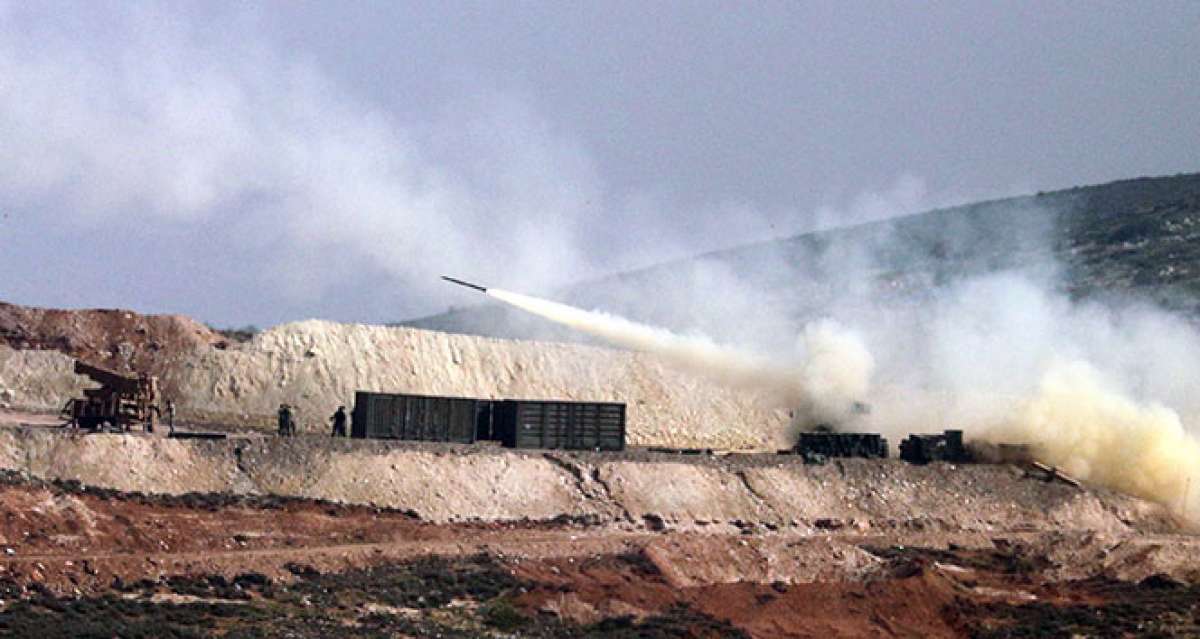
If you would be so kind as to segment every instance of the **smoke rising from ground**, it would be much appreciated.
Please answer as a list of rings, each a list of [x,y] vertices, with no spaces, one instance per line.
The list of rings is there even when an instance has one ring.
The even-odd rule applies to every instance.
[[[655,278],[628,278],[600,292],[579,291],[574,302],[656,319],[671,330],[653,329],[621,318],[533,300],[498,297],[530,311],[629,348],[667,353],[675,363],[724,383],[778,389],[776,396],[804,407],[806,398],[837,397],[822,410],[814,400],[802,417],[807,426],[844,417],[847,403],[860,399],[873,409],[845,427],[883,432],[895,443],[910,433],[962,428],[971,440],[1030,444],[1039,458],[1085,480],[1157,501],[1192,518],[1200,516],[1200,448],[1195,433],[1200,421],[1200,333],[1187,320],[1148,303],[1076,301],[1062,292],[1063,268],[1048,245],[1055,232],[1055,210],[1013,206],[976,221],[955,219],[937,226],[937,241],[914,245],[911,233],[865,232],[787,250],[764,245],[749,263],[741,256],[709,256],[677,270],[674,279],[648,286]],[[928,273],[919,268],[929,261],[929,246],[951,253],[1009,255],[1010,265],[977,273]],[[788,353],[785,358],[750,356],[745,353]]]
[[[881,363],[870,400],[874,408],[869,425],[897,438],[909,432],[936,432],[946,428],[963,428],[970,438],[997,443],[1030,443],[1037,457],[1085,480],[1150,499],[1197,519],[1200,514],[1200,495],[1187,487],[1200,479],[1200,443],[1195,436],[1200,407],[1192,387],[1200,377],[1200,334],[1183,319],[1148,305],[1106,305],[1072,301],[1054,290],[1049,282],[1010,272],[969,278],[945,289],[920,309],[885,313],[872,319],[868,340]]]
[[[1189,490],[1193,482],[1200,481],[1200,442],[1186,431],[1177,412],[1159,403],[1139,403],[1107,384],[1098,371],[1083,361],[1052,363],[1046,371],[1034,396],[1022,402],[1007,419],[981,432],[982,437],[993,441],[1026,442],[1033,444],[1037,457],[1074,475],[1136,495],[1155,500],[1200,520],[1200,497]]]

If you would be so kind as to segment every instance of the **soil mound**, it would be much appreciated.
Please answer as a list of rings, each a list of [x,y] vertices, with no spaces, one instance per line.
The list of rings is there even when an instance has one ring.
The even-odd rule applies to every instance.
[[[0,302],[0,343],[18,350],[53,350],[92,363],[124,372],[139,371],[161,374],[178,358],[199,349],[222,345],[226,342],[222,336],[195,320],[179,315],[142,315],[130,311],[114,309],[64,310],[26,307]]]

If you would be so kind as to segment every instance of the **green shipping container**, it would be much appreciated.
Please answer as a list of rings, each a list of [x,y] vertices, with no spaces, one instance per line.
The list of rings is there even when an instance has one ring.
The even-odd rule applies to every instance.
[[[619,451],[624,450],[626,438],[626,405],[621,403],[576,402],[554,401],[507,400],[494,403],[494,436],[509,448],[526,448]]]
[[[470,443],[490,435],[491,401],[468,398],[376,393],[359,391],[356,396],[352,417],[351,436],[357,438],[372,438],[444,442]]]

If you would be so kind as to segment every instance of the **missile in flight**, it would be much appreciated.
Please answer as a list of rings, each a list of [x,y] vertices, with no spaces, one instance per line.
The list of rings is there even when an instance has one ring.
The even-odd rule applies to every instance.
[[[477,290],[486,293],[487,289],[486,287],[443,275],[441,279],[445,280],[452,283]]]

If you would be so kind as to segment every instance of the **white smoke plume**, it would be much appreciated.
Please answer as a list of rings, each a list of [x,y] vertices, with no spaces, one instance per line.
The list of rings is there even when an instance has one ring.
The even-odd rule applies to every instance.
[[[870,379],[875,365],[874,360],[860,336],[829,320],[823,320],[806,325],[801,339],[802,361],[800,384],[813,407],[814,417],[821,421],[838,422],[845,418],[845,412],[853,402],[862,400],[868,397]]]
[[[486,292],[490,297],[550,320],[603,339],[618,346],[656,354],[679,368],[731,387],[764,392],[784,407],[804,412],[807,419],[819,421],[837,421],[848,415],[854,402],[866,395],[874,362],[860,339],[832,322],[824,321],[807,326],[799,345],[799,363],[776,359],[722,345],[703,335],[682,335],[606,313],[587,310],[490,287]]]
[[[333,74],[312,57],[289,49],[255,30],[252,10],[215,17],[215,34],[183,12],[147,5],[110,7],[94,12],[0,1],[0,122],[0,210],[18,212],[27,223],[57,228],[130,229],[123,241],[148,244],[162,229],[191,231],[206,243],[170,243],[197,263],[208,260],[211,247],[229,252],[277,301],[316,300],[337,289],[386,278],[388,290],[403,289],[401,314],[433,311],[442,288],[429,283],[438,269],[474,268],[486,277],[500,277],[502,267],[523,286],[539,288],[591,273],[588,254],[578,242],[601,226],[604,185],[587,149],[571,132],[558,129],[539,111],[536,99],[519,89],[480,82],[461,88],[448,80],[430,105],[412,114],[395,108]],[[246,298],[230,305],[270,313],[270,307]],[[491,259],[476,268],[483,246]],[[123,252],[139,253],[143,244],[133,244]],[[266,315],[269,321],[295,319]]]
[[[726,219],[726,203],[687,208],[687,215],[670,216],[680,205],[666,200],[641,208],[639,189],[614,187],[581,133],[544,110],[545,99],[513,76],[497,76],[480,69],[449,70],[439,65],[369,81],[263,25],[263,14],[281,13],[237,2],[230,6],[139,3],[95,7],[0,0],[0,199],[6,227],[30,228],[29,237],[78,236],[97,242],[100,231],[122,239],[116,260],[170,258],[184,275],[215,273],[207,298],[152,280],[119,291],[123,304],[150,305],[148,289],[162,288],[155,306],[196,313],[211,322],[280,322],[311,312],[327,318],[396,321],[443,310],[450,297],[433,277],[442,270],[465,271],[536,291],[657,259],[759,237],[765,222],[705,232]],[[0,226],[0,271],[23,264]],[[90,302],[64,292],[61,303],[111,303],[98,293]],[[43,301],[51,294],[28,285],[25,293]]]
[[[1073,301],[1056,289],[1056,270],[1043,268],[1033,273],[1010,271],[966,277],[948,286],[918,283],[933,292],[918,304],[890,303],[869,283],[881,271],[869,251],[834,245],[817,258],[814,272],[803,273],[779,260],[767,262],[769,268],[792,274],[800,287],[834,278],[847,284],[826,311],[833,320],[806,324],[796,349],[783,358],[752,354],[782,352],[778,336],[746,335],[745,326],[787,328],[771,290],[754,284],[709,262],[699,262],[707,289],[697,286],[684,297],[739,300],[738,311],[705,332],[731,342],[655,328],[618,317],[495,290],[488,291],[499,300],[623,346],[658,353],[685,369],[740,388],[767,388],[791,408],[803,408],[807,425],[820,421],[843,422],[850,403],[862,400],[873,407],[870,416],[858,417],[847,427],[882,431],[896,442],[910,433],[962,428],[969,440],[1029,444],[1038,459],[1089,482],[1157,501],[1175,512],[1200,519],[1200,446],[1194,432],[1200,420],[1200,396],[1193,388],[1200,375],[1200,333],[1183,318],[1149,305],[1105,305]],[[670,291],[643,291],[644,308],[657,312],[664,299],[685,309],[696,300],[677,300]],[[901,243],[884,239],[871,243],[869,250],[905,252]],[[769,346],[750,351],[739,347],[756,339]],[[949,233],[983,235],[987,232],[963,227]],[[1050,234],[1035,227],[1030,235]],[[633,289],[622,299],[635,300]]]

